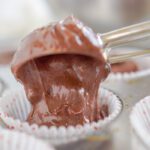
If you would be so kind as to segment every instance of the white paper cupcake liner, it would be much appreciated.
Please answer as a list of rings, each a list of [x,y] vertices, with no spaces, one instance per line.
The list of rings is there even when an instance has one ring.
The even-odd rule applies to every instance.
[[[129,72],[121,73],[112,73],[108,76],[107,81],[122,80],[131,80],[139,78],[142,78],[147,76],[150,75],[150,57],[142,57],[140,58],[132,59],[132,61],[136,63],[139,69],[139,70],[135,72],[131,72],[127,73]],[[127,52],[125,53],[130,52],[132,51],[133,52],[139,50],[139,49],[132,47],[123,47],[121,48],[117,48],[116,50],[112,50],[113,53],[113,51],[116,52],[120,53]]]
[[[139,140],[137,143],[139,143],[137,144],[133,144],[138,146],[138,145],[141,141],[141,145],[142,143],[144,148],[145,146],[145,149],[150,149],[150,96],[149,96],[147,97],[146,97],[135,105],[132,110],[130,117],[130,119],[131,125],[135,134]]]
[[[0,150],[53,150],[55,149],[51,147],[53,146],[48,145],[44,142],[38,139],[33,136],[22,133],[16,132],[17,131],[12,131],[1,129],[0,130]]]
[[[93,123],[83,125],[83,126],[79,125],[75,127],[71,126],[67,127],[67,128],[63,126],[59,127],[58,128],[54,126],[50,127],[43,126],[39,127],[37,124],[30,125],[25,121],[30,111],[31,107],[30,103],[29,102],[26,97],[24,90],[21,87],[20,89],[8,91],[3,96],[0,101],[0,117],[2,121],[1,124],[5,125],[5,127],[15,130],[17,130],[25,132],[29,134],[35,135],[35,136],[49,140],[51,143],[56,144],[60,144],[76,140],[92,134],[93,132],[97,130],[101,131],[112,121],[118,116],[121,111],[122,107],[121,101],[118,98],[118,97],[111,92],[107,90],[103,89],[100,90],[100,96],[99,101],[101,105],[105,104],[108,105],[109,111],[109,116],[104,119],[105,120],[100,120],[97,122],[91,122]]]

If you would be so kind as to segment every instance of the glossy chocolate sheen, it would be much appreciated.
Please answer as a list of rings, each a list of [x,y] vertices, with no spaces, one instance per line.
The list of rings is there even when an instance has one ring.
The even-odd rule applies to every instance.
[[[63,125],[64,126],[75,125],[87,123],[100,119],[104,116],[101,115],[100,106],[97,100],[99,86],[101,81],[105,79],[109,72],[107,68],[108,67],[104,58],[101,50],[101,46],[100,42],[97,37],[92,30],[85,26],[78,20],[72,17],[70,17],[64,20],[42,28],[36,30],[26,37],[22,42],[14,58],[12,65],[12,70],[16,78],[23,84],[28,98],[32,105],[32,109],[27,119],[30,124],[35,123],[39,125],[53,126],[51,125],[59,126]]]
[[[32,59],[39,57],[55,54],[75,54],[84,55],[97,58],[98,59],[103,63],[105,62],[105,58],[103,57],[102,50],[102,42],[101,40],[92,30],[77,19],[71,16],[66,18],[66,19],[59,22],[53,23],[47,26],[38,29],[34,31],[22,40],[14,57],[12,63],[12,70],[14,74],[16,74],[18,70],[23,64]]]

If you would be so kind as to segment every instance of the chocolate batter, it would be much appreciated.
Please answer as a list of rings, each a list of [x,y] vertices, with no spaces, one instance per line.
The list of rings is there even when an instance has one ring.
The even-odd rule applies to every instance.
[[[36,30],[26,37],[22,42],[14,58],[12,65],[12,70],[16,78],[23,84],[28,98],[32,105],[32,109],[28,117],[27,121],[32,124],[33,123],[40,125],[53,126],[51,125],[59,126],[63,125],[64,126],[75,125],[87,123],[101,119],[108,113],[107,109],[106,114],[99,109],[103,107],[97,102],[98,90],[101,81],[105,79],[109,73],[108,66],[102,54],[101,46],[96,34],[92,30],[85,26],[78,20],[73,17],[69,17],[64,20],[42,28]]]
[[[134,72],[138,71],[138,66],[132,61],[128,61],[124,62],[115,64],[112,65],[112,72],[117,73],[118,72],[122,73],[129,72]]]

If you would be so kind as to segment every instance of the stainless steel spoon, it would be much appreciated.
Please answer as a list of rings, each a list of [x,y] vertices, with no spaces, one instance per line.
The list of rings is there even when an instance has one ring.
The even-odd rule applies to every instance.
[[[114,57],[110,56],[109,57],[109,53],[111,49],[108,48],[110,48],[123,45],[124,44],[129,43],[129,42],[150,36],[150,21],[146,21],[148,22],[145,22],[130,26],[123,28],[110,32],[103,34],[98,34],[100,42],[102,43],[102,45],[104,52],[103,52],[105,57],[109,63],[115,63],[124,61],[129,59],[133,57],[142,56],[147,55],[145,54],[150,54],[150,50],[142,50],[141,52],[137,51],[131,53],[119,55]]]

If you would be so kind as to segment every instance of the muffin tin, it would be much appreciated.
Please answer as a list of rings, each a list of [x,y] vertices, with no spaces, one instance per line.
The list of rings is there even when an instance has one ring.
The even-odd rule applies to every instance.
[[[118,150],[122,149],[124,150],[128,149],[131,150],[136,148],[131,146],[135,145],[135,140],[134,142],[135,139],[139,142],[136,142],[140,145],[136,145],[139,148],[143,147],[145,148],[141,139],[140,138],[133,138],[132,129],[129,119],[130,114],[132,109],[135,104],[146,96],[150,95],[150,75],[147,75],[147,76],[139,78],[136,78],[128,80],[123,80],[115,81],[117,80],[108,81],[104,82],[103,85],[106,88],[108,88],[114,91],[120,96],[123,101],[124,105],[124,109],[120,117],[119,118],[112,127],[113,139],[112,137],[113,144],[110,144],[110,146],[114,146],[115,148],[113,149]],[[136,132],[135,135],[137,134]],[[123,147],[121,146],[124,145]],[[144,149],[139,149],[142,150]]]

